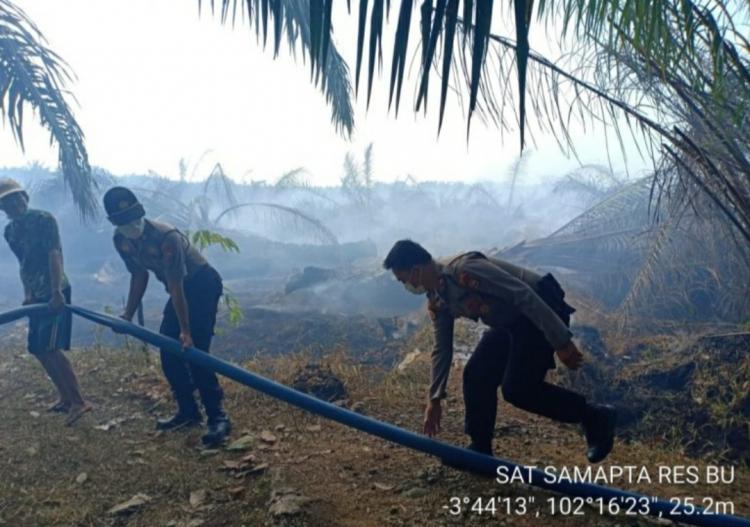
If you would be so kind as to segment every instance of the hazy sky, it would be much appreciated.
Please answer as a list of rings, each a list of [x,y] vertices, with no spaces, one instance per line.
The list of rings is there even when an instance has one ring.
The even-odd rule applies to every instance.
[[[276,61],[270,50],[262,51],[248,27],[224,27],[206,11],[199,18],[196,0],[16,0],[47,37],[49,45],[68,62],[78,77],[70,87],[78,102],[74,111],[84,130],[91,162],[116,174],[155,172],[177,178],[179,158],[185,158],[196,179],[203,179],[218,160],[233,178],[274,181],[286,171],[299,166],[307,167],[315,184],[334,184],[341,178],[344,155],[350,150],[360,157],[367,143],[374,142],[375,178],[387,182],[410,174],[419,180],[503,180],[519,149],[516,134],[506,134],[504,144],[497,129],[487,128],[476,118],[468,146],[465,137],[465,123],[455,99],[449,101],[444,127],[438,139],[436,110],[425,118],[408,110],[415,80],[406,81],[399,120],[387,112],[387,74],[376,81],[375,96],[367,113],[363,95],[357,103],[356,130],[351,143],[335,133],[323,96],[309,81],[308,67],[294,62],[285,46]],[[16,146],[7,128],[2,133],[2,165],[11,166],[37,161],[54,166],[57,158],[46,131],[26,115],[26,155]],[[528,179],[562,174],[577,164],[562,157],[552,137],[542,138],[527,162]],[[336,43],[353,70],[354,64],[356,15],[348,16],[341,1],[342,12],[334,18]],[[579,133],[578,148],[585,163],[607,163],[602,132]],[[639,171],[645,164],[632,154],[629,159],[631,171]],[[212,150],[196,168],[197,161],[206,150]],[[436,103],[440,91],[434,90],[430,98]],[[622,163],[615,157],[615,170],[622,170]],[[391,40],[393,31],[386,31],[386,39]]]

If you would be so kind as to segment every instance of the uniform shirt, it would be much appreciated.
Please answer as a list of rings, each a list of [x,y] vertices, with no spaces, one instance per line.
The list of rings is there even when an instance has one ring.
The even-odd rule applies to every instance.
[[[439,289],[428,293],[428,307],[433,323],[435,344],[432,354],[432,380],[430,390],[430,399],[444,399],[452,361],[454,318],[463,317],[478,320],[493,328],[507,327],[521,315],[526,316],[544,335],[553,348],[558,349],[568,343],[572,335],[569,329],[559,317],[533,289],[542,277],[534,272],[495,258],[488,258],[477,252],[469,252],[458,256],[448,261],[438,261]]]
[[[198,250],[190,244],[186,236],[170,225],[162,222],[151,220],[145,220],[143,235],[138,240],[132,240],[116,232],[113,239],[115,247],[130,272],[134,273],[151,270],[160,282],[164,284],[167,289],[170,283],[179,283],[185,278],[189,278],[195,275],[207,262]]]
[[[48,212],[29,208],[24,215],[10,221],[5,228],[4,236],[20,265],[20,276],[26,294],[30,296],[31,300],[39,302],[46,301],[51,297],[52,289],[49,261],[49,252],[56,249],[62,251],[58,225],[54,217]],[[70,286],[67,277],[63,274],[60,286],[63,291]]]

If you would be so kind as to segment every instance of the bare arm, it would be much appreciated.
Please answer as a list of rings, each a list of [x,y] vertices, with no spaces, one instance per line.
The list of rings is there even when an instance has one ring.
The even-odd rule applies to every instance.
[[[62,284],[64,271],[63,268],[63,259],[62,252],[58,249],[53,249],[49,251],[48,258],[51,286],[53,294],[62,290]]]
[[[61,310],[65,303],[65,299],[62,291],[63,273],[63,259],[61,249],[55,248],[49,251],[48,256],[48,261],[50,278],[51,296],[49,303],[50,308],[56,311]]]
[[[183,282],[187,274],[185,248],[182,235],[175,231],[166,236],[162,245],[164,271],[167,287],[180,328],[180,340],[183,348],[193,347],[189,316],[189,310],[184,289]]]
[[[180,327],[180,339],[184,347],[190,347],[193,345],[190,325],[188,305],[185,296],[183,284],[182,280],[177,280],[168,282],[168,289],[172,302]]]
[[[190,326],[188,308],[182,281],[168,284],[169,295],[170,294],[180,327],[181,333],[190,333]]]
[[[130,286],[125,310],[122,316],[126,320],[131,321],[135,312],[143,297],[147,288],[149,277],[148,271],[144,270],[140,270],[132,273],[131,274]]]

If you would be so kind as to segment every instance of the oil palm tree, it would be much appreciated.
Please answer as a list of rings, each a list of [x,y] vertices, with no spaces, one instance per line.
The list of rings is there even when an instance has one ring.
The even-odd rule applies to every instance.
[[[78,124],[64,96],[65,84],[72,79],[68,65],[48,47],[41,32],[22,10],[8,0],[0,0],[0,115],[9,125],[18,144],[24,149],[23,126],[24,109],[29,107],[37,113],[41,125],[48,129],[51,135],[51,141],[57,145],[59,153],[59,163],[64,179],[83,218],[91,218],[97,209],[94,191],[95,182],[92,176],[82,130]]]
[[[518,90],[518,123],[522,149],[525,135],[527,76],[528,62],[533,59],[528,38],[533,19],[560,24],[563,35],[572,34],[591,44],[605,42],[616,50],[634,47],[640,49],[663,70],[689,67],[701,83],[705,78],[717,84],[726,69],[738,71],[750,82],[750,77],[741,50],[750,48],[750,43],[734,20],[748,11],[747,5],[726,0],[668,0],[657,2],[642,2],[638,0],[508,0],[515,30],[515,42],[505,38],[500,41],[514,49]],[[507,16],[493,0],[401,0],[398,4],[398,17],[391,60],[390,99],[398,109],[415,4],[420,3],[421,63],[416,103],[417,110],[426,103],[432,64],[440,57],[437,67],[441,74],[440,123],[443,117],[450,77],[456,63],[470,61],[468,122],[477,106],[482,77],[488,75],[486,64],[493,20]],[[232,13],[232,20],[240,10],[266,40],[269,25],[273,25],[276,54],[284,30],[291,44],[301,35],[309,52],[313,78],[316,83],[329,64],[331,47],[333,0],[210,0],[211,7],[220,9],[224,21]],[[359,0],[356,70],[356,85],[358,89],[366,42],[368,55],[367,96],[369,102],[376,65],[382,58],[383,23],[391,10],[391,0]],[[710,48],[709,75],[698,59],[706,47]],[[294,26],[302,20],[304,12],[310,34],[296,31]],[[347,0],[347,8],[351,14],[352,0]]]
[[[649,156],[657,163],[667,160],[667,186],[695,186],[720,208],[746,240],[750,242],[750,198],[742,190],[750,181],[750,151],[747,138],[747,108],[750,103],[750,44],[745,27],[750,13],[750,3],[730,0],[668,0],[648,2],[637,0],[507,0],[508,11],[492,0],[360,0],[346,2],[349,12],[357,8],[358,31],[356,47],[355,92],[359,89],[362,66],[367,63],[367,100],[369,104],[377,64],[381,61],[384,21],[392,10],[398,12],[390,63],[389,102],[398,114],[414,14],[419,17],[420,61],[414,110],[426,109],[432,70],[440,75],[439,124],[441,128],[451,80],[465,83],[465,90],[453,90],[458,95],[468,92],[467,129],[475,112],[504,129],[517,126],[522,151],[527,138],[529,122],[536,123],[542,131],[553,131],[561,147],[575,154],[575,143],[570,134],[570,124],[577,119],[612,124],[622,146],[618,122],[622,117],[645,138]],[[329,63],[333,26],[333,0],[211,0],[211,5],[225,13],[245,8],[259,33],[265,37],[273,25],[276,45],[292,13],[307,12],[312,80],[318,82]],[[567,68],[530,50],[528,35],[533,22],[553,24],[567,43],[582,45],[596,57],[588,64],[567,63]],[[516,30],[513,38],[491,33],[492,22],[504,19]],[[627,84],[630,94],[616,87],[623,75],[637,79]],[[727,182],[726,170],[739,170],[739,178]],[[290,42],[294,42],[294,31],[287,31]]]

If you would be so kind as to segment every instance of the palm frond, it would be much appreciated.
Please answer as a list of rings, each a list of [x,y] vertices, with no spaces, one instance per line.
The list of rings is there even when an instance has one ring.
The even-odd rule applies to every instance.
[[[285,35],[290,51],[294,54],[297,45],[300,45],[304,56],[309,53],[315,82],[319,84],[327,102],[331,108],[331,120],[338,132],[350,138],[354,128],[354,111],[352,101],[352,92],[348,66],[339,53],[334,43],[330,40],[331,28],[330,11],[334,0],[272,0],[269,5],[269,0],[211,0],[211,9],[218,3],[223,12],[239,10],[258,36],[262,36],[264,47],[268,31],[268,16],[273,20],[275,34],[274,41],[274,52],[277,56],[280,44],[281,35]],[[226,17],[221,17],[222,24],[226,22]]]
[[[308,171],[303,167],[298,167],[287,172],[280,177],[275,184],[274,187],[278,189],[299,188],[311,186],[302,176]]]
[[[625,156],[624,133],[629,132],[642,152],[653,161],[655,178],[651,196],[659,203],[663,191],[679,197],[693,194],[685,189],[698,188],[733,223],[738,232],[750,242],[750,149],[747,142],[750,104],[750,50],[744,28],[750,12],[750,3],[725,0],[667,0],[656,2],[593,0],[536,0],[513,0],[514,40],[490,33],[495,13],[492,0],[475,1],[423,0],[420,4],[421,61],[415,109],[426,108],[432,66],[442,73],[439,130],[442,125],[446,99],[454,69],[462,75],[467,96],[467,135],[473,115],[498,126],[502,134],[517,126],[522,149],[527,141],[535,142],[535,133],[551,133],[564,153],[578,157],[572,127],[603,126],[608,158],[611,133]],[[284,0],[263,17],[285,18],[288,38],[293,44],[299,37],[311,55],[313,71],[328,67],[335,52],[323,59],[333,36],[329,1]],[[363,62],[368,61],[368,103],[380,60],[384,14],[387,18],[390,2],[360,0],[356,73],[357,87]],[[562,21],[565,46],[577,41],[581,47],[554,63],[529,49],[528,35],[535,8],[538,20]],[[389,106],[395,97],[398,111],[414,1],[401,0],[396,30],[390,80]],[[365,39],[369,34],[368,57],[364,58]],[[234,4],[240,0],[222,0],[222,5]],[[257,10],[258,1],[250,1],[248,6]]]
[[[707,0],[698,4],[691,0],[676,0],[646,3],[634,2],[614,2],[607,0],[590,0],[583,2],[576,0],[564,0],[560,3],[544,2],[539,3],[539,16],[558,17],[562,12],[563,32],[574,32],[578,38],[597,43],[604,42],[617,53],[632,48],[638,49],[656,63],[661,71],[674,72],[687,66],[693,70],[691,84],[703,90],[706,82],[711,85],[713,95],[717,101],[728,95],[724,81],[726,72],[732,70],[744,77],[746,82],[750,82],[747,62],[741,58],[731,37],[732,33],[739,35],[734,24],[734,20],[746,20],[750,12],[750,5],[745,2],[731,2],[723,0]],[[708,70],[695,59],[701,58],[700,49],[708,49]]]
[[[320,189],[314,186],[306,179],[302,176],[308,172],[304,167],[299,167],[289,171],[281,176],[274,185],[275,191],[280,192],[294,190],[304,191],[317,197],[332,205],[339,205],[336,201]]]
[[[74,202],[84,220],[92,218],[98,209],[94,191],[96,184],[91,174],[83,133],[63,95],[65,84],[73,77],[67,65],[60,57],[47,47],[43,35],[23,11],[8,0],[0,0],[0,115],[8,122],[17,141],[23,150],[23,112],[27,105],[38,113],[41,124],[50,131],[51,141],[57,144],[59,164],[65,181],[72,194]]]
[[[235,192],[235,183],[225,172],[221,164],[217,162],[212,169],[205,181],[203,191],[205,196],[208,196],[213,190],[220,201],[225,205],[230,207],[239,204]]]
[[[389,97],[389,110],[393,101],[394,93],[396,94],[395,114],[397,117],[400,104],[400,96],[406,64],[406,57],[408,48],[409,36],[409,31],[413,6],[413,0],[403,0],[401,4],[395,37],[394,47],[392,60]]]
[[[562,236],[589,236],[612,232],[620,232],[631,229],[642,228],[647,222],[649,218],[648,200],[650,189],[650,178],[643,178],[635,182],[624,186],[602,200],[549,235],[548,239],[552,239]]]
[[[572,193],[589,197],[595,199],[600,200],[609,194],[619,189],[624,183],[607,167],[601,165],[591,164],[581,166],[565,175],[556,183],[553,189],[554,192]]]
[[[213,221],[214,225],[219,226],[222,219],[228,215],[241,209],[251,208],[252,209],[265,209],[275,213],[275,219],[288,219],[292,220],[291,226],[310,234],[321,242],[333,245],[337,245],[338,241],[335,235],[319,220],[295,208],[279,204],[262,202],[249,202],[239,204],[233,207],[228,208],[220,213]]]
[[[509,172],[511,181],[508,198],[507,207],[509,210],[513,206],[513,202],[518,176],[525,171],[525,167],[529,157],[528,151],[522,153],[512,162]]]

